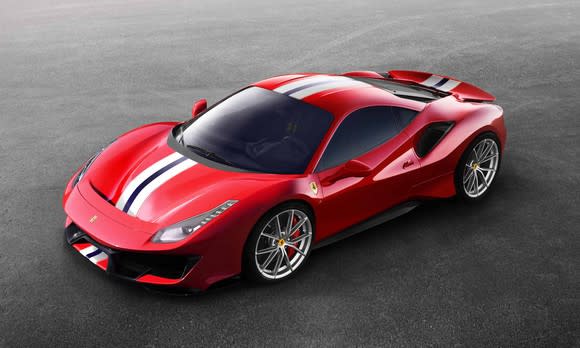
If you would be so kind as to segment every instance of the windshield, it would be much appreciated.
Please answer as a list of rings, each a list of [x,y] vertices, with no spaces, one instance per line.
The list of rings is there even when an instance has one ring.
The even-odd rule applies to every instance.
[[[221,102],[190,123],[184,125],[181,137],[177,134],[177,140],[190,150],[213,161],[251,171],[285,174],[299,174],[304,172],[333,118],[331,114],[312,105],[276,92],[256,87],[250,87],[239,92]]]

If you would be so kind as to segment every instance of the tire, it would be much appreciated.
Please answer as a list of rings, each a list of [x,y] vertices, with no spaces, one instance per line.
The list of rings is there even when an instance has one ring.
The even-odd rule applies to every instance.
[[[244,247],[243,262],[243,275],[249,280],[262,283],[274,283],[291,277],[298,272],[306,262],[311,251],[314,237],[314,222],[311,210],[304,204],[296,202],[289,202],[276,207],[264,215],[254,227]],[[290,219],[292,219],[292,228],[289,234],[287,226]]]
[[[459,162],[455,171],[455,185],[457,196],[468,202],[475,202],[484,198],[492,188],[495,180],[499,172],[501,161],[501,153],[499,140],[494,133],[488,132],[480,135],[470,144],[463,154]]]

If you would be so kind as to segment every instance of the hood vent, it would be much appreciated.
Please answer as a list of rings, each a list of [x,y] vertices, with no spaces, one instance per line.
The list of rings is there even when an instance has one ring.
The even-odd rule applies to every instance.
[[[94,186],[92,182],[90,184],[92,189],[102,198],[109,203],[109,204],[114,205],[114,204],[111,199],[110,199],[102,192]]]

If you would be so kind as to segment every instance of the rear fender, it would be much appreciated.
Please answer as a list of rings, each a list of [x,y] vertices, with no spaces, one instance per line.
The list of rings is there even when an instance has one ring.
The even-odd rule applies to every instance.
[[[454,174],[457,164],[462,155],[469,145],[479,135],[486,132],[492,132],[499,138],[501,151],[505,147],[506,135],[502,109],[493,105],[478,105],[479,107],[473,109],[459,117],[450,129],[436,146],[420,160],[422,174],[420,182],[412,188],[413,195],[417,197],[438,198],[445,198],[455,195]],[[429,122],[415,132],[415,140],[419,139],[424,129],[428,126]],[[444,121],[436,119],[434,122]]]

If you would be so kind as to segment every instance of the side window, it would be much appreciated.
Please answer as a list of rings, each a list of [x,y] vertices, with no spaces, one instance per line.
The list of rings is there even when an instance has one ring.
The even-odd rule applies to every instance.
[[[401,118],[400,108],[381,106],[360,109],[347,116],[339,126],[329,143],[316,170],[321,171],[342,164],[367,152],[392,138],[400,132],[402,128],[408,124],[417,113],[411,110],[415,114],[412,116],[407,112],[405,118]]]
[[[405,128],[417,115],[419,112],[412,110],[404,108],[394,108],[398,114],[399,119],[401,126],[401,128]]]

